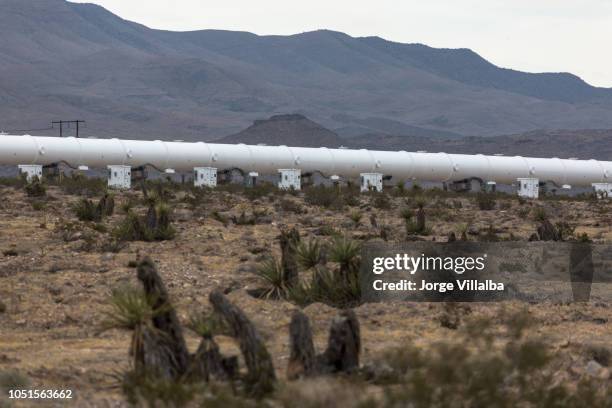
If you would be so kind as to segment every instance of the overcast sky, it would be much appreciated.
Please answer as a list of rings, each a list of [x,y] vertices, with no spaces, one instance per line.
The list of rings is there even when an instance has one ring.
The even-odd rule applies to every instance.
[[[436,47],[457,48],[470,48],[497,65],[530,72],[572,72],[593,85],[612,87],[612,0],[381,0],[373,1],[351,0],[229,0],[217,1],[195,0],[75,0],[79,2],[92,2],[103,6],[122,17],[154,28],[174,30],[219,29],[248,31],[258,34],[291,34],[325,28],[344,32],[354,36],[379,36],[392,41],[411,43],[417,42]]]

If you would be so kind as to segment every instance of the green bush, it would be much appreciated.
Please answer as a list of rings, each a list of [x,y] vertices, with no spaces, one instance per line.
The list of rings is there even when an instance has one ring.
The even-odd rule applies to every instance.
[[[128,241],[158,241],[171,240],[176,236],[176,231],[172,225],[171,220],[171,209],[166,203],[159,203],[156,205],[151,205],[145,217],[140,217],[132,211],[128,212],[125,217],[116,227],[112,233],[113,238],[119,242]]]
[[[37,177],[33,177],[31,182],[25,185],[25,189],[26,193],[29,197],[45,197],[47,189],[45,184]]]
[[[92,200],[84,198],[80,200],[73,206],[73,210],[77,217],[81,221],[87,221],[100,222],[104,217],[113,215],[115,205],[114,196],[107,193],[99,200],[98,205],[94,204]]]
[[[496,203],[495,195],[491,193],[483,192],[478,192],[475,198],[477,205],[480,210],[487,211],[495,209]]]
[[[333,187],[328,187],[321,185],[316,186],[312,186],[305,189],[305,202],[311,205],[316,205],[321,207],[340,210],[344,205],[343,197],[339,188]]]
[[[99,222],[102,218],[102,214],[98,206],[95,205],[91,200],[83,198],[74,205],[73,210],[80,221],[92,221]]]

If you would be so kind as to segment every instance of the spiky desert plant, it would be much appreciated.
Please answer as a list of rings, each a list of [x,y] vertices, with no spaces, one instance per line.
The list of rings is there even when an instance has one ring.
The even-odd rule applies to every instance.
[[[344,236],[335,238],[332,242],[330,249],[330,261],[340,264],[341,268],[353,268],[359,264],[359,253],[361,249],[361,245],[356,241],[352,240],[345,235]]]
[[[210,313],[197,313],[190,316],[187,327],[201,337],[209,339],[216,335],[225,334],[228,330],[224,322],[216,314]]]
[[[297,259],[299,264],[303,269],[308,270],[313,268],[317,266],[321,261],[322,249],[321,243],[316,239],[312,239],[307,242],[301,241],[300,242],[297,247]]]
[[[359,226],[361,224],[361,220],[363,216],[363,214],[359,211],[354,211],[349,214],[349,218],[352,220],[355,225],[355,226]]]
[[[156,211],[157,218],[156,227],[153,233],[156,240],[170,240],[175,237],[176,231],[171,224],[171,210],[170,206],[163,202],[161,202],[156,205]]]
[[[315,271],[312,283],[306,287],[307,291],[307,299],[311,302],[319,302],[340,308],[353,306],[359,302],[361,293],[359,277],[357,273],[349,273],[345,280],[339,280],[337,273],[324,267],[318,267]]]
[[[287,286],[284,272],[281,263],[275,258],[270,258],[262,263],[257,269],[256,274],[265,284],[266,286],[262,288],[260,297],[266,299],[276,299],[285,298],[287,294]]]
[[[122,286],[113,290],[109,299],[110,309],[105,312],[105,318],[103,325],[103,329],[114,329],[135,330],[138,326],[148,324],[155,315],[163,311],[163,307],[154,311],[152,305],[154,301],[148,297],[142,289],[129,286]]]
[[[335,238],[332,243],[329,254],[330,256],[330,260],[339,264],[339,279],[341,284],[348,285],[358,274],[360,263],[360,259],[359,254],[361,247],[359,243],[350,239],[346,235],[344,236]]]

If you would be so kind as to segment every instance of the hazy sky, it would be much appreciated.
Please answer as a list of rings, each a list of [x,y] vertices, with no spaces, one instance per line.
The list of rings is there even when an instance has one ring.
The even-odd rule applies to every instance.
[[[376,35],[393,41],[411,43],[417,42],[436,47],[459,48],[470,48],[497,65],[532,72],[572,72],[593,85],[612,87],[612,0],[379,0],[375,1],[347,0],[232,0],[216,1],[194,0],[75,0],[79,2],[93,2],[103,6],[122,17],[155,28],[174,30],[217,29],[250,31],[259,34],[291,34],[325,28],[344,32],[354,36]]]

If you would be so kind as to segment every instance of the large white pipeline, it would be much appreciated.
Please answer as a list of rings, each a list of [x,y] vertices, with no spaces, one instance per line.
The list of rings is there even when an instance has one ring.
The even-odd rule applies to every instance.
[[[195,143],[112,139],[68,138],[6,135],[0,135],[0,165],[18,165],[31,164],[46,165],[63,162],[75,167],[105,168],[109,165],[123,165],[135,167],[150,165],[163,170],[192,171],[194,167],[214,167],[220,171],[234,168],[261,174],[276,174],[278,169],[300,169],[302,173],[319,172],[327,176],[335,175],[348,178],[357,177],[361,173],[381,173],[396,180],[417,180],[437,182],[452,182],[472,178],[504,184],[513,184],[519,178],[534,178],[542,182],[551,182],[557,185],[589,186],[593,183],[609,183],[612,176],[612,162],[607,161],[477,155],[396,151],[384,151],[276,146],[219,144],[199,142]]]

